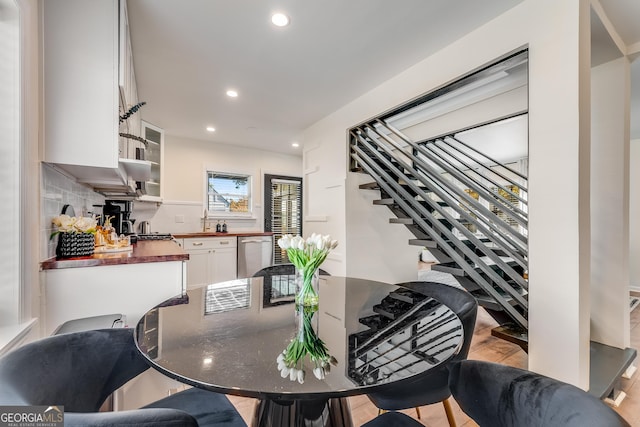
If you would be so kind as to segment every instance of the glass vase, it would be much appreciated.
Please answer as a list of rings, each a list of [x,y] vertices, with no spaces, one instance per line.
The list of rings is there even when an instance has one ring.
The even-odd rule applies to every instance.
[[[296,291],[295,302],[296,304],[308,307],[318,307],[318,285],[319,277],[318,269],[313,270],[313,271],[301,269],[296,269],[295,279],[296,287]]]

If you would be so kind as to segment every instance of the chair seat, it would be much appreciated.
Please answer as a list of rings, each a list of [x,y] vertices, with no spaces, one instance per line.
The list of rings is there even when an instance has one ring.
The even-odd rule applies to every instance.
[[[424,425],[416,420],[408,416],[403,413],[397,412],[387,412],[375,418],[362,426],[363,427],[424,427]]]
[[[196,419],[200,427],[246,427],[247,425],[233,405],[225,395],[204,390],[197,388],[190,388],[190,389],[174,394],[145,406],[144,408],[173,408],[185,411]]]

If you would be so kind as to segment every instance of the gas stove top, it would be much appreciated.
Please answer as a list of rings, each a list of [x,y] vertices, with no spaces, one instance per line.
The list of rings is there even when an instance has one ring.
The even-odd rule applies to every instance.
[[[136,239],[137,241],[146,240],[172,240],[173,238],[174,237],[170,234],[153,233],[149,234],[138,234],[136,235]]]

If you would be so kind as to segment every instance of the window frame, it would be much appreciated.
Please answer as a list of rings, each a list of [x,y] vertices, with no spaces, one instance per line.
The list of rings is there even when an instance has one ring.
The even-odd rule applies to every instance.
[[[208,219],[255,219],[254,210],[254,201],[255,197],[254,192],[254,182],[255,180],[253,174],[245,171],[230,171],[212,167],[206,167],[205,170],[204,201],[203,205]],[[225,175],[234,177],[247,178],[248,182],[248,212],[225,212],[210,210],[209,207],[209,178],[211,174]]]

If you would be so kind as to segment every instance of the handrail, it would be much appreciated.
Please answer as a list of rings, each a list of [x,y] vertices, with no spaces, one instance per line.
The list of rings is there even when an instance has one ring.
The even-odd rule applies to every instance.
[[[436,141],[435,146],[444,151],[444,148],[440,147],[436,142],[439,141],[463,155],[473,160],[478,166],[499,177],[509,182],[510,185],[517,187],[524,192],[527,192],[527,188],[521,183],[513,180],[496,170],[491,169],[490,167],[484,164],[477,159],[469,155],[444,139],[440,139]],[[528,201],[501,184],[485,177],[482,177],[488,180],[493,184],[499,187],[510,194],[515,197],[524,204],[528,204]],[[504,168],[506,168],[511,171],[507,166],[499,163],[494,163],[494,165]],[[479,173],[469,165],[460,160],[464,164],[468,166],[472,171],[479,175]],[[447,152],[447,153],[453,157],[457,157],[456,156]],[[459,141],[452,137],[449,138]],[[526,179],[522,180],[526,182]]]
[[[455,198],[450,194],[441,192],[438,188],[438,184],[432,181],[433,176],[427,176],[420,174],[410,166],[403,162],[396,160],[400,164],[407,170],[412,172],[412,175],[419,177],[420,182],[428,187],[442,200],[451,208],[468,221],[477,225],[484,235],[496,244],[502,247],[521,267],[526,268],[527,263],[520,252],[523,248],[514,247],[513,242],[508,243],[504,240],[507,235],[501,229],[494,227],[493,232],[486,228],[484,224],[492,225],[491,223],[481,222],[471,216],[470,213],[457,204]],[[450,222],[454,224],[458,222],[456,218],[451,217],[438,203],[431,200],[426,193],[417,186],[414,191],[419,195],[446,219]],[[464,234],[471,240],[482,248],[486,246],[472,233],[464,227],[460,227],[459,231]],[[487,256],[494,257],[493,261],[500,264],[501,260],[496,256],[494,251],[485,251]],[[455,187],[462,195],[468,197],[468,195]],[[525,287],[527,286],[523,279],[521,286]],[[389,151],[385,146],[379,146],[383,149]],[[364,139],[361,143],[367,143]]]
[[[417,201],[405,190],[387,173],[368,156],[364,152],[360,146],[352,145],[353,152],[352,156],[365,171],[374,177],[379,177],[378,184],[388,194],[398,193],[399,197],[394,199],[401,209],[417,224],[430,235],[433,240],[442,248],[446,248],[453,244],[461,253],[455,250],[449,251],[448,255],[459,265],[466,268],[467,274],[505,310],[517,323],[526,328],[528,323],[527,319],[500,294],[484,277],[473,268],[469,268],[465,255],[482,269],[484,273],[493,278],[497,275],[495,271],[481,262],[478,256],[466,245],[458,240],[451,231],[438,221],[431,221],[431,226],[415,209],[420,209],[420,205],[416,206]],[[522,305],[525,309],[529,305],[525,300]],[[503,281],[499,276],[497,281]],[[391,185],[397,186],[395,190]],[[366,145],[366,142],[362,141]]]
[[[414,142],[400,131],[391,126],[387,127],[396,135],[426,157],[432,162],[465,184],[474,185],[463,178],[467,175],[462,175],[455,167],[445,162],[426,149],[425,147]],[[492,199],[494,195],[476,186],[477,187],[473,189],[486,199]],[[512,216],[512,218],[522,226],[527,228],[527,224],[521,218]],[[513,232],[514,236],[524,242],[527,241],[526,237],[517,232]],[[510,226],[500,219],[496,217],[497,221],[502,225],[510,228]],[[391,140],[391,138],[387,139],[386,135],[377,133],[387,140]],[[481,206],[477,206],[482,210],[489,210]],[[423,166],[428,170],[430,166]],[[383,121],[378,120],[379,123],[383,124]],[[492,212],[490,215],[495,216]]]
[[[375,179],[384,197],[392,198],[394,204],[389,206],[398,216],[410,218],[415,226],[414,234],[419,237],[423,234],[435,242],[440,251],[461,268],[472,282],[492,298],[520,327],[527,328],[528,298],[527,299],[528,281],[511,266],[516,265],[525,270],[528,268],[528,238],[484,204],[489,202],[510,221],[526,229],[528,225],[526,176],[480,152],[451,134],[439,139],[418,143],[379,118],[349,130],[352,162]],[[474,224],[481,237],[467,228],[464,224]],[[509,185],[517,186],[518,192],[510,191]],[[468,194],[469,190],[477,193],[477,199]],[[462,241],[455,235],[453,230],[467,240]],[[508,177],[507,172],[522,179]],[[497,248],[504,252],[501,256],[496,252]],[[443,171],[457,181],[447,178]],[[481,174],[481,169],[490,172]]]
[[[512,173],[516,175],[525,180],[529,179],[524,175],[518,171],[512,169],[504,165],[488,156],[460,140],[452,136],[448,136],[451,138],[455,140],[469,149],[483,156],[491,161],[496,164],[501,164],[504,168],[508,170]]]
[[[512,242],[515,246],[519,247],[521,251],[526,252],[527,238],[515,230],[509,225],[484,206],[467,194],[458,186],[438,174],[429,173],[430,166],[417,156],[404,152],[404,154],[410,157],[414,163],[422,168],[424,173],[420,174],[416,173],[416,179],[423,180],[428,176],[433,180],[437,182],[439,187],[447,190],[447,194],[454,194],[459,198],[457,202],[464,201],[466,206],[471,210],[475,211],[479,218],[484,218],[487,225],[495,232],[501,234],[505,233],[509,236],[513,236],[517,241]],[[407,143],[418,150],[418,152],[424,154],[437,164],[442,164],[443,170],[451,169],[437,159],[433,160],[434,156],[422,147],[416,147],[414,143],[406,136],[402,135]],[[387,135],[381,134],[369,127],[378,135],[391,144],[399,150],[404,151],[402,147],[395,141]],[[443,197],[439,193],[438,197]]]
[[[471,168],[471,166],[456,156],[451,154],[437,145],[432,143],[430,147],[435,155],[439,153],[435,148],[442,150],[442,152],[465,166],[470,170],[480,176],[481,180],[475,180],[464,171],[457,167],[451,162],[452,167],[460,173],[469,179],[463,183],[475,191],[476,187],[482,188],[486,193],[491,195],[495,202],[502,201],[501,207],[503,211],[506,210],[511,212],[515,215],[519,216],[521,220],[520,224],[526,226],[528,223],[526,216],[526,212],[514,206],[503,196],[498,192],[494,192],[486,185],[482,183],[482,180],[486,180],[507,192],[515,196],[511,191],[487,177],[481,175]],[[439,157],[442,159],[447,158],[442,155]]]
[[[430,201],[425,192],[412,182],[412,180],[378,152],[375,151],[365,139],[361,141],[378,159],[378,161],[393,171],[397,178],[407,181],[407,185],[411,186],[414,191],[423,196],[426,202],[444,218],[452,224],[459,222],[447,212],[436,202]],[[521,276],[507,264],[492,250],[488,250],[484,244],[472,233],[465,227],[457,227],[457,230],[475,244],[488,257],[522,287],[526,288],[527,284],[523,277]],[[504,281],[505,280],[490,267],[487,269],[482,268],[488,276],[504,290],[511,294],[514,299],[526,306],[527,302],[520,294]],[[415,208],[421,213],[421,216],[427,218],[432,216],[419,202]],[[469,258],[477,265],[483,268],[485,264],[474,252],[474,256]],[[395,161],[406,170],[411,171],[410,167],[399,160]],[[381,146],[382,149],[389,150],[386,146]]]

